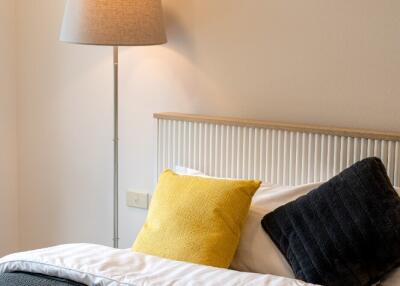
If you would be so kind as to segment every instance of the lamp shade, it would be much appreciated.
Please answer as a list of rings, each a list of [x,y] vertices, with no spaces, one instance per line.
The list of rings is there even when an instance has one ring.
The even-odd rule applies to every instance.
[[[163,19],[161,0],[68,0],[66,6],[60,37],[61,41],[82,44],[118,46],[129,46],[156,45],[166,43],[166,37]]]

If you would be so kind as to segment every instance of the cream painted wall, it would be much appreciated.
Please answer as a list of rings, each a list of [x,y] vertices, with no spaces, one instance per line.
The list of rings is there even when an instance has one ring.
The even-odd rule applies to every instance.
[[[400,116],[398,109],[400,102],[400,19],[398,15],[400,2],[395,0],[305,1],[273,0],[164,0],[169,42],[166,46],[121,48],[121,167],[120,187],[121,225],[121,247],[130,246],[146,215],[145,211],[126,208],[124,200],[126,190],[130,187],[151,191],[154,185],[153,121],[152,113],[162,111],[176,111],[235,116],[294,122],[400,131]],[[60,0],[18,0],[18,54],[20,158],[21,240],[23,248],[39,247],[58,243],[86,241],[112,245],[112,81],[111,48],[67,45],[57,41],[64,3]]]
[[[18,246],[18,200],[17,177],[17,129],[16,96],[15,57],[15,9],[14,0],[0,0],[0,33],[1,37],[0,46],[0,143],[0,227],[1,231],[0,238],[0,257],[16,250]]]

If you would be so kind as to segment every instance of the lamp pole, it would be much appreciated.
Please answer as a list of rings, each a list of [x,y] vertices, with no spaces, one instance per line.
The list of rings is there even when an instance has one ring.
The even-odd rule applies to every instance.
[[[119,231],[118,227],[119,221],[119,211],[118,207],[119,193],[119,148],[119,131],[118,126],[119,122],[119,100],[118,96],[119,88],[118,78],[119,66],[119,50],[118,46],[113,46],[113,56],[114,78],[114,137],[113,141],[114,147],[114,175],[113,179],[114,189],[114,198],[113,196],[114,204],[113,209],[114,217],[113,215],[114,220],[113,224],[114,228],[113,233],[113,244],[114,248],[118,248],[119,242]]]

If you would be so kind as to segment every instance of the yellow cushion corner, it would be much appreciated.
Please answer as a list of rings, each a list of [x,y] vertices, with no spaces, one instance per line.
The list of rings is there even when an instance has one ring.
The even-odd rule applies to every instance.
[[[233,258],[239,242],[241,230],[247,216],[252,197],[262,182],[254,180],[229,180],[179,175],[170,170],[165,170],[160,176],[156,191],[152,200],[146,221],[139,234],[132,248],[134,251],[175,260],[224,268],[228,268]]]

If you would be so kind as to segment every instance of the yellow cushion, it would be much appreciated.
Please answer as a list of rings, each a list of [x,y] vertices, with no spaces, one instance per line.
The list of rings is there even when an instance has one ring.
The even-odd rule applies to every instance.
[[[260,185],[260,181],[248,180],[228,180],[178,175],[169,169],[161,174],[156,191],[152,200],[146,222],[140,232],[133,246],[134,251],[175,260],[224,268],[229,267],[238,246],[241,230],[249,210],[252,197]]]

